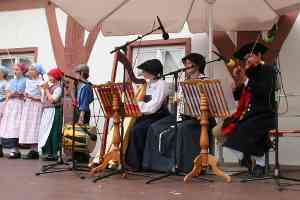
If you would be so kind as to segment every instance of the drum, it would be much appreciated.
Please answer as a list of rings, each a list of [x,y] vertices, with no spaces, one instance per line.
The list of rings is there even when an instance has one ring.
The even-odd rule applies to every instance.
[[[74,151],[76,152],[80,152],[91,153],[96,145],[96,141],[92,141],[89,136],[89,134],[96,134],[96,129],[95,127],[91,127],[87,125],[80,126],[76,124],[75,125],[75,137],[74,142],[75,140],[74,147]],[[73,129],[72,124],[67,124],[64,126],[63,133],[63,147],[65,151],[71,151],[72,147],[73,137]]]

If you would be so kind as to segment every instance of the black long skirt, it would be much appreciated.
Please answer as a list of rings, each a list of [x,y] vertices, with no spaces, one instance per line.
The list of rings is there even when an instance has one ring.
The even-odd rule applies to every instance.
[[[149,115],[145,115],[139,118],[138,118],[130,132],[129,140],[126,155],[126,164],[130,166],[132,168],[136,170],[141,170],[142,168],[142,164],[145,145],[145,143],[147,139],[147,131],[151,124],[165,117],[169,114],[167,111],[162,111],[160,112],[155,114]]]
[[[188,172],[192,169],[193,165],[193,161],[195,157],[199,154],[200,150],[200,146],[199,142],[201,127],[198,121],[192,119],[186,120],[177,124],[177,136],[176,138],[175,120],[175,116],[169,116],[152,124],[148,130],[146,144],[144,152],[143,168],[149,170],[159,171],[166,172],[174,171],[176,165],[179,170],[184,172]],[[213,150],[213,138],[211,133],[211,129],[215,124],[215,119],[210,119],[209,133],[210,149]]]
[[[238,123],[235,131],[230,135],[226,137],[224,144],[226,147],[242,152],[246,154],[257,156],[263,156],[266,151],[271,147],[271,143],[268,135],[268,131],[276,127],[276,121],[274,113],[262,113],[248,118],[239,122]]]

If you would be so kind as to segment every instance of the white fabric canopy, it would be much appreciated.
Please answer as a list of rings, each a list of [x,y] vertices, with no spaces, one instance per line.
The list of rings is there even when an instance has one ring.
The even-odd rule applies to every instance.
[[[82,26],[91,31],[97,24],[102,23],[102,31],[104,35],[120,35],[139,34],[147,32],[151,30],[156,16],[160,17],[165,27],[168,32],[180,32],[184,23],[187,22],[191,32],[208,32],[208,6],[207,1],[215,1],[213,0],[108,0],[51,0],[67,13],[74,17]],[[279,15],[291,10],[300,8],[300,0],[216,0],[213,7],[214,30],[238,31],[245,30],[267,30],[271,28],[274,23],[278,20]]]

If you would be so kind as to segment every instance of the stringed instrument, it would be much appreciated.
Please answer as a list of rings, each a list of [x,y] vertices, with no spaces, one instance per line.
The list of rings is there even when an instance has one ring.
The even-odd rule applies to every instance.
[[[95,174],[100,172],[104,170],[107,166],[109,161],[116,162],[116,164],[120,164],[119,160],[114,161],[108,158],[106,158],[109,153],[114,150],[114,134],[116,130],[114,126],[111,130],[108,130],[109,122],[109,118],[106,118],[105,121],[103,131],[103,136],[101,142],[101,146],[100,150],[90,165],[91,169],[91,174]],[[126,70],[127,79],[132,82],[136,84],[142,84],[137,91],[135,96],[136,100],[143,100],[145,95],[146,89],[146,82],[144,79],[140,79],[136,78],[132,68],[131,64],[125,55],[118,51],[115,54],[112,73],[111,82],[115,82],[117,68],[118,62],[122,63]],[[135,117],[126,117],[124,120],[124,134],[122,139],[123,141],[123,152],[119,155],[124,157],[128,144],[129,135],[129,131],[134,124],[136,119]]]

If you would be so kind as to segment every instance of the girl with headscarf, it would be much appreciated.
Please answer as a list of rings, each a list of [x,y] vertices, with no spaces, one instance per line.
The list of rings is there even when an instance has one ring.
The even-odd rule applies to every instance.
[[[8,81],[7,83],[8,70],[4,66],[0,66],[0,124],[3,115],[3,111],[5,104],[6,95],[7,85]],[[3,150],[2,145],[1,134],[0,136],[0,157],[3,157]]]
[[[26,79],[24,75],[27,71],[27,66],[24,64],[17,64],[13,66],[15,78],[9,81],[8,86],[6,97],[6,104],[3,112],[3,116],[0,125],[0,134],[3,139],[3,141],[7,146],[10,150],[9,158],[16,159],[21,157],[18,147],[18,143],[22,112],[23,108],[25,87],[26,83]]]
[[[49,71],[48,74],[49,81],[41,85],[42,91],[42,101],[44,109],[43,112],[39,132],[39,144],[38,142],[39,149],[42,149],[43,157],[43,161],[55,161],[59,158],[57,154],[59,150],[60,140],[60,135],[62,131],[63,119],[63,105],[62,101],[63,93],[63,89],[60,82],[63,76],[63,72],[58,68],[54,68]]]
[[[29,67],[28,74],[28,78],[26,81],[26,86],[24,95],[25,99],[21,120],[20,131],[19,144],[31,144],[31,149],[28,154],[23,159],[39,159],[39,155],[37,146],[38,142],[38,136],[41,118],[42,116],[42,109],[43,107],[41,101],[41,93],[40,86],[42,83],[42,77],[45,71],[42,65],[38,64],[34,64]]]

